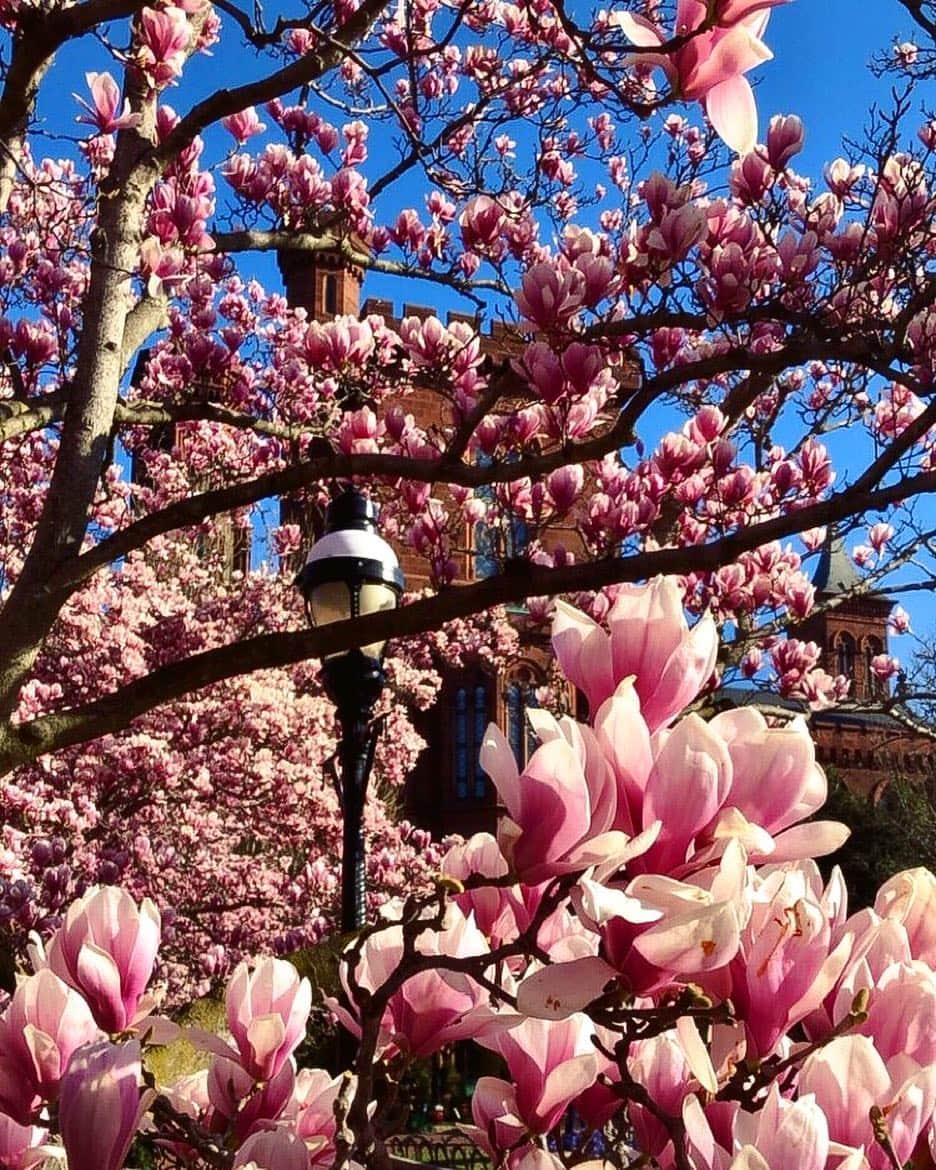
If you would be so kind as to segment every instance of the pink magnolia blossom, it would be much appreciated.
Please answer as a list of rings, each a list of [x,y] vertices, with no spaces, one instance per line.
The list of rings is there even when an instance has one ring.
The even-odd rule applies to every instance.
[[[594,713],[624,678],[633,675],[642,715],[651,731],[667,725],[699,692],[713,673],[719,641],[713,618],[707,614],[690,630],[686,622],[678,587],[672,578],[657,578],[644,586],[622,585],[607,618],[609,634],[589,618],[562,601],[557,601],[552,638],[555,652],[566,677],[584,692]]]
[[[5,1114],[0,1113],[0,1165],[6,1170],[30,1170],[43,1164],[52,1152],[51,1148],[43,1144],[47,1134],[46,1129],[30,1125],[24,1126],[19,1124]]]
[[[557,512],[562,513],[569,511],[578,499],[584,485],[584,472],[580,465],[572,465],[568,467],[558,469],[550,474],[547,481],[547,486]]]
[[[921,867],[899,873],[883,884],[875,900],[874,909],[882,917],[892,919],[903,925],[908,937],[912,957],[923,961],[931,966],[936,965],[936,877],[927,869]]]
[[[613,987],[617,980],[617,971],[603,959],[590,953],[543,967],[528,973],[517,989],[517,1008],[522,1015],[549,1020],[565,1019],[583,1010]]]
[[[501,1078],[486,1076],[477,1081],[471,1102],[473,1127],[465,1127],[466,1131],[480,1148],[497,1160],[507,1151],[524,1147],[523,1142],[527,1135],[527,1127],[517,1112],[515,1087]]]
[[[731,964],[731,997],[745,1026],[749,1054],[760,1058],[770,1055],[782,1037],[819,1004],[820,975],[831,953],[831,927],[828,903],[816,896],[808,864],[795,867],[773,869],[763,878],[756,880],[752,892],[753,909],[741,937],[741,948]],[[844,952],[837,957],[836,975],[846,960]]]
[[[679,721],[672,729],[658,733],[654,762],[645,787],[642,814],[644,828],[658,821],[662,826],[658,839],[645,856],[646,865],[659,872],[667,872],[685,862],[690,846],[699,832],[712,821],[725,802],[732,783],[732,762],[723,740],[698,715],[690,714]]]
[[[305,1142],[285,1128],[274,1128],[261,1131],[247,1138],[234,1154],[233,1170],[309,1170],[309,1155]]]
[[[545,330],[555,329],[568,323],[583,304],[586,290],[585,276],[575,268],[560,269],[559,265],[542,262],[534,265],[525,272],[522,279],[522,287],[514,295],[522,315],[535,325]]]
[[[888,619],[889,628],[896,634],[902,634],[910,632],[910,616],[902,606],[897,605],[891,613]]]
[[[775,1082],[771,1087],[762,1108],[755,1114],[738,1111],[734,1121],[734,1139],[737,1146],[753,1147],[772,1170],[825,1170],[830,1149],[828,1124],[825,1115],[815,1100],[807,1095],[794,1102],[782,1096]]]
[[[139,908],[130,895],[115,886],[93,889],[70,906],[63,925],[50,941],[47,956],[48,965],[59,977],[82,993],[101,1028],[111,1033],[125,1030],[148,1012],[153,1004],[143,998],[152,973],[160,940],[161,924],[159,912],[150,899],[144,899]]]
[[[845,965],[824,996],[822,1003],[803,1023],[810,1038],[823,1038],[850,1013],[858,991],[871,991],[881,982],[885,982],[892,968],[900,969],[912,962],[906,932],[894,919],[882,919],[868,907],[842,921],[844,904],[833,925],[833,941],[837,952],[844,947],[847,954]]]
[[[91,105],[78,95],[74,95],[81,106],[87,111],[87,115],[80,116],[76,121],[94,126],[101,135],[112,134],[121,129],[133,127],[139,124],[142,115],[130,113],[129,99],[125,99],[121,108],[119,87],[113,77],[107,72],[88,72],[85,77],[93,98]]]
[[[651,826],[648,832],[633,838],[614,828],[618,799],[615,778],[591,729],[565,718],[558,723],[541,718],[537,728],[543,741],[520,774],[511,748],[499,727],[490,724],[481,751],[481,764],[497,789],[508,813],[499,826],[498,841],[514,870],[525,884],[534,884],[550,877],[600,864],[616,867],[647,850],[660,826]]]
[[[292,964],[280,959],[267,958],[259,960],[252,972],[244,962],[236,968],[228,984],[225,997],[227,1021],[245,1070],[259,1080],[267,1080],[275,1076],[303,1038],[311,1005],[311,986],[307,978],[301,978]]]
[[[162,89],[181,75],[191,37],[191,27],[185,12],[181,7],[171,4],[161,9],[143,8],[140,14],[138,30],[139,44],[135,59],[140,70],[155,89]]]
[[[757,141],[757,113],[752,89],[743,75],[773,57],[762,40],[770,8],[786,0],[767,0],[763,3],[749,0],[731,0],[721,9],[719,22],[712,28],[691,35],[686,43],[672,54],[641,53],[636,59],[642,64],[654,64],[664,69],[677,95],[684,100],[699,100],[720,137],[740,155],[750,151]],[[664,45],[667,40],[657,25],[645,17],[628,12],[615,12],[611,19],[635,45],[648,49]],[[707,6],[700,0],[678,0],[674,34],[684,36],[700,29],[707,16]]]
[[[470,977],[440,968],[427,969],[411,977],[390,998],[382,1023],[382,1042],[387,1050],[405,1052],[414,1056],[426,1056],[448,1043],[471,1036],[475,1038],[488,1027],[497,1023],[485,991]],[[416,949],[419,954],[458,957],[484,955],[490,948],[471,916],[465,917],[457,905],[449,905],[442,931],[426,929],[417,936]],[[403,929],[398,926],[390,926],[375,933],[365,941],[355,976],[355,983],[371,993],[381,987],[396,970],[403,954]],[[353,1033],[360,1034],[360,1027],[355,1015],[332,1000],[327,1002],[333,1013]],[[347,994],[347,973],[342,966],[341,977]]]
[[[816,761],[815,745],[803,720],[794,720],[782,727],[769,727],[763,715],[752,706],[720,713],[712,719],[709,725],[725,743],[732,765],[732,780],[728,802],[748,819],[774,835],[813,815],[826,802],[827,782],[823,771]]]
[[[650,1095],[655,1105],[669,1116],[680,1117],[683,1101],[692,1090],[691,1073],[685,1052],[675,1032],[670,1031],[653,1038],[636,1042],[631,1047],[627,1063],[628,1072]],[[646,1107],[632,1102],[628,1107],[628,1116],[634,1128],[639,1148],[653,1157],[662,1155],[671,1137],[658,1118]]]
[[[20,984],[0,1022],[0,1108],[21,1124],[28,1124],[36,1107],[42,1102],[54,1100],[58,1093],[60,1082],[73,1053],[79,1048],[98,1039],[101,1033],[85,1000],[49,970],[43,969]]]
[[[235,1136],[242,1140],[257,1129],[265,1128],[280,1117],[291,1100],[296,1082],[295,1066],[291,1059],[284,1062],[274,1076],[260,1084],[235,1061],[215,1055],[209,1067],[207,1081],[207,1096],[215,1117],[223,1119],[233,1130]]]
[[[564,373],[560,359],[551,347],[542,342],[534,342],[526,348],[521,362],[515,363],[517,369],[529,382],[534,391],[549,405],[559,400],[566,388]]]
[[[734,197],[746,205],[759,203],[774,184],[776,176],[771,164],[757,151],[752,151],[743,155],[733,164],[731,174],[731,190]]]
[[[287,1111],[295,1115],[295,1133],[306,1142],[313,1166],[328,1165],[334,1158],[337,1127],[336,1104],[345,1079],[342,1075],[334,1076],[322,1069],[301,1069],[296,1076],[293,1098]],[[352,1080],[351,1096],[354,1091]]]
[[[462,232],[462,240],[467,250],[489,252],[498,245],[505,216],[504,209],[499,202],[485,195],[480,195],[471,200],[466,206],[459,219]]]
[[[495,945],[517,935],[517,912],[523,913],[520,889],[494,885],[473,888],[457,895],[454,900],[465,916],[472,914],[481,933]],[[509,871],[509,866],[494,837],[487,833],[477,833],[462,844],[453,845],[445,855],[442,864],[442,873],[461,880],[475,874],[494,879],[506,876]]]
[[[736,839],[728,842],[716,871],[702,874],[698,882],[680,882],[664,875],[648,874],[635,878],[622,889],[583,880],[581,895],[572,895],[581,916],[602,935],[603,952],[633,988],[642,992],[654,991],[677,980],[706,982],[710,973],[722,970],[737,955],[741,942],[741,933],[750,913],[745,851]]]
[[[547,1133],[554,1127],[572,1100],[594,1082],[598,1074],[598,1057],[591,1040],[592,1025],[586,1016],[578,1014],[561,1021],[526,1019],[515,1027],[478,1039],[483,1045],[496,1051],[506,1062],[512,1083],[499,1082],[498,1086],[509,1108],[504,1112],[517,1116],[532,1133]]]
[[[221,120],[224,127],[235,139],[239,146],[255,135],[263,133],[266,129],[266,125],[259,120],[255,107],[250,106],[236,114],[230,115]]]
[[[900,667],[900,661],[896,657],[885,654],[880,654],[872,657],[870,664],[871,672],[878,681],[885,682],[899,673]]]
[[[785,170],[790,160],[803,149],[805,138],[805,130],[801,119],[794,115],[784,116],[777,115],[771,119],[768,130],[766,148],[767,156],[771,166],[778,172]]]
[[[871,987],[867,1019],[860,1027],[860,1032],[872,1038],[875,1048],[886,1062],[901,1054],[915,1060],[921,1067],[932,1063],[936,1054],[936,972],[921,963],[898,963],[890,965]]]
[[[121,1045],[104,1042],[79,1049],[72,1057],[61,1083],[59,1106],[59,1123],[70,1170],[118,1170],[122,1166],[150,1096],[141,1096],[142,1070],[140,1042],[134,1040]]]
[[[936,1064],[932,1063],[921,1069],[915,1062],[901,1056],[886,1064],[868,1036],[849,1035],[836,1038],[805,1061],[797,1080],[799,1095],[812,1094],[827,1119],[830,1139],[847,1147],[863,1148],[872,1170],[886,1170],[891,1164],[886,1151],[875,1141],[870,1116],[872,1109],[881,1109],[894,1150],[901,1165],[912,1155],[918,1139],[930,1123],[936,1101]]]

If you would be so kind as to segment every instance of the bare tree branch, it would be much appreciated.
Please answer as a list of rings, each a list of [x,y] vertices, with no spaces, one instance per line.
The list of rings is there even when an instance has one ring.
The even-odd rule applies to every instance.
[[[22,157],[26,130],[33,113],[40,85],[58,49],[68,41],[82,35],[104,22],[129,16],[143,7],[146,0],[87,0],[83,3],[46,12],[27,8],[18,13],[19,33],[15,39],[13,53],[0,100],[0,214],[7,209],[17,165]]]
[[[485,465],[457,462],[449,450],[443,450],[437,459],[421,459],[400,455],[348,455],[333,453],[249,480],[194,495],[137,521],[106,539],[49,575],[45,589],[63,597],[72,592],[94,572],[158,536],[178,528],[196,524],[210,516],[248,506],[267,498],[286,495],[317,481],[370,477],[410,480],[475,488],[542,476],[567,464],[593,462],[633,441],[633,429],[642,412],[663,395],[696,378],[709,378],[738,367],[777,375],[784,369],[815,358],[842,358],[842,350],[832,342],[814,345],[803,342],[801,346],[792,343],[782,352],[759,354],[740,352],[717,354],[661,373],[646,382],[606,431],[582,442],[560,446],[546,453]],[[464,450],[464,438],[456,435],[457,450]],[[205,417],[205,408],[195,408],[194,417]],[[218,421],[234,421],[223,418],[221,408],[209,408],[218,412]],[[862,490],[873,485],[863,482]]]
[[[875,491],[859,493],[849,488],[818,504],[738,530],[708,544],[664,549],[617,558],[557,567],[544,567],[525,562],[490,579],[448,589],[395,611],[387,611],[311,630],[268,634],[217,648],[165,666],[92,703],[0,730],[0,774],[48,752],[119,730],[131,719],[161,704],[226,678],[254,670],[280,667],[391,638],[421,633],[500,604],[519,603],[532,596],[554,595],[644,579],[655,575],[715,571],[743,553],[811,527],[834,523],[858,512],[879,511],[907,497],[936,492],[936,471],[929,471]]]
[[[313,254],[321,252],[339,253],[347,262],[363,269],[388,275],[410,278],[446,286],[475,299],[477,291],[488,291],[510,295],[510,290],[504,282],[488,279],[463,279],[453,274],[412,267],[358,250],[350,239],[325,232],[318,234],[308,231],[243,229],[229,232],[212,232],[212,238],[219,253],[262,252],[288,250]]]
[[[0,443],[34,432],[61,420],[65,407],[65,395],[58,393],[39,400],[31,400],[24,402],[9,400],[0,402]]]
[[[168,324],[168,299],[163,295],[155,296],[147,294],[138,301],[128,313],[125,325],[122,349],[122,363],[124,371],[128,369],[133,356],[153,334],[165,328]]]
[[[226,116],[238,113],[251,105],[258,105],[283,95],[320,77],[340,63],[349,48],[364,36],[385,7],[385,0],[365,0],[355,13],[337,30],[328,46],[317,52],[311,52],[266,76],[232,89],[221,89],[197,104],[180,120],[155,152],[152,160],[160,172],[206,128]]]

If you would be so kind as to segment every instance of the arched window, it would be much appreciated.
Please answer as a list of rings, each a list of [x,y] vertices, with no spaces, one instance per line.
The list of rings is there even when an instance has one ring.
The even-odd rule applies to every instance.
[[[877,676],[872,669],[872,662],[875,657],[884,653],[883,643],[878,637],[868,636],[863,641],[863,655],[867,692],[867,697],[880,697],[885,695],[887,690],[885,681]]]
[[[337,314],[338,310],[337,283],[337,276],[334,274],[326,274],[324,278],[324,295],[323,299],[325,312],[331,314]]]
[[[479,762],[479,755],[490,716],[489,701],[489,686],[487,680],[479,679],[457,687],[454,693],[452,705],[453,721],[453,780],[454,794],[459,801],[483,801],[489,796],[489,781]]]
[[[856,643],[854,637],[843,630],[835,636],[835,665],[836,673],[854,682],[855,678],[856,652]]]
[[[530,543],[532,534],[528,523],[522,516],[499,500],[497,489],[487,486],[476,489],[477,496],[490,504],[491,516],[498,517],[493,522],[489,519],[475,523],[473,532],[474,574],[477,579],[485,579],[497,574],[506,560],[523,557]],[[478,466],[488,466],[493,462],[492,457],[481,454],[477,459]],[[515,461],[517,456],[513,453],[506,458],[509,463]]]

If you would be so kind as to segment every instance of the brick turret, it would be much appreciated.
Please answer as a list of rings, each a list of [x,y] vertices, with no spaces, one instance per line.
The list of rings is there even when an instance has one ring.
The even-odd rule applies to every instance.
[[[822,611],[809,618],[796,631],[798,637],[815,642],[822,648],[824,669],[834,676],[843,675],[851,681],[851,697],[861,702],[883,696],[886,687],[873,674],[870,663],[875,656],[886,653],[888,648],[888,618],[893,604],[879,594],[854,592],[861,580],[841,538],[832,534],[822,552],[813,583]]]
[[[281,250],[276,254],[287,300],[293,308],[305,308],[310,319],[329,320],[336,316],[347,315],[358,316],[360,309],[361,290],[363,279],[363,270],[346,259],[337,248],[319,251]]]

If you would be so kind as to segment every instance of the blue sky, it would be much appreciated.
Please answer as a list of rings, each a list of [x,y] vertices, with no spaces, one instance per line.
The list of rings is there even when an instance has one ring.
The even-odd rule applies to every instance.
[[[894,39],[918,40],[913,23],[903,7],[894,0],[798,0],[773,10],[765,38],[776,57],[761,70],[756,99],[764,125],[773,113],[797,113],[806,125],[806,146],[793,165],[802,173],[819,179],[823,164],[841,154],[843,137],[860,138],[871,104],[888,105],[892,80],[875,78],[867,66],[874,53],[889,51]],[[927,594],[914,593],[903,600],[912,617],[915,631],[931,640],[936,621],[936,599]],[[838,471],[853,476],[863,470],[864,449],[857,443],[851,466],[844,443],[835,451]],[[912,656],[913,638],[893,638],[891,650],[906,663]],[[933,521],[936,508],[931,498],[919,503],[919,513]],[[933,86],[925,96],[930,106],[936,103],[936,93]],[[908,580],[910,575],[906,572],[896,575],[895,581]],[[914,127],[923,119],[914,117],[910,124]]]
[[[896,0],[794,0],[773,10],[765,39],[776,56],[756,76],[762,132],[772,113],[798,113],[806,124],[806,148],[794,164],[799,171],[821,182],[822,164],[842,153],[842,137],[860,138],[870,104],[888,102],[890,82],[874,78],[867,65],[874,52],[887,51],[895,38],[913,40],[914,28],[906,12]],[[90,58],[86,45],[63,52],[47,92],[44,112],[52,125],[71,128],[76,107],[70,96],[74,88],[83,92],[82,75],[86,69],[114,69],[101,48]],[[233,67],[240,82],[260,73],[260,63],[246,50],[239,59],[226,56],[195,62],[182,89],[166,93],[165,100],[181,111],[209,90],[230,79]],[[438,287],[416,283],[403,287],[391,278],[370,277],[364,294],[435,305],[443,309],[456,302],[440,295]],[[273,288],[278,279],[271,259],[266,257],[252,259],[241,267]],[[913,598],[918,630],[932,628],[936,621],[936,603],[922,606],[919,596]],[[422,185],[414,181],[408,193],[398,192],[399,207],[408,199],[417,207],[422,203]],[[211,137],[209,155],[219,157],[231,141],[218,130]],[[270,5],[267,17],[294,7]],[[894,650],[905,658],[910,647],[897,643]],[[860,465],[841,469],[852,475],[861,470]],[[225,183],[221,179],[218,190],[223,204]],[[696,109],[687,112],[696,121]],[[866,453],[859,449],[858,460]]]
[[[762,69],[757,102],[764,121],[773,113],[796,113],[804,119],[807,131],[806,148],[797,165],[804,174],[819,174],[823,163],[840,153],[843,134],[859,135],[871,102],[887,101],[890,83],[875,79],[866,65],[879,50],[889,50],[894,37],[912,39],[913,25],[904,7],[893,0],[796,0],[773,10],[765,39],[776,57]]]

